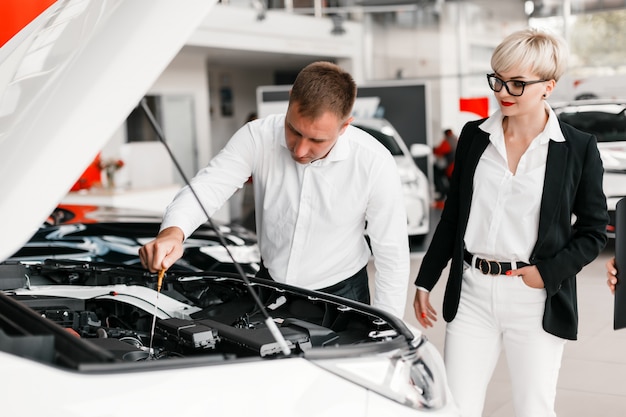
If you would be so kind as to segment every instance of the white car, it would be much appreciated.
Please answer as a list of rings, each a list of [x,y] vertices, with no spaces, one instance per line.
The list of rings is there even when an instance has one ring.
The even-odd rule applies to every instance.
[[[423,240],[430,230],[430,187],[427,177],[417,166],[405,142],[393,126],[387,120],[380,118],[357,118],[351,124],[365,131],[374,137],[386,147],[392,154],[398,167],[398,171],[403,185],[407,216],[408,235],[415,241]],[[423,145],[421,154],[414,156],[426,156],[430,153],[430,149],[427,145]]]
[[[598,141],[598,146],[604,166],[603,189],[607,199],[607,205],[610,218],[607,230],[609,237],[615,238],[615,211],[617,202],[626,196],[626,100],[595,99],[591,100],[577,100],[565,103],[556,103],[552,105],[560,120],[586,132],[594,134]]]
[[[448,389],[442,359],[432,344],[418,331],[397,318],[373,307],[332,296],[238,274],[176,271],[159,276],[133,266],[57,259],[43,262],[6,262],[0,265],[0,367],[4,376],[2,384],[3,415],[44,415],[52,417],[145,415],[154,417],[227,415],[282,416],[427,416],[450,417],[459,415]],[[57,1],[0,49],[0,195],[0,261],[4,261],[26,243],[121,124],[213,6],[208,0],[109,0]]]

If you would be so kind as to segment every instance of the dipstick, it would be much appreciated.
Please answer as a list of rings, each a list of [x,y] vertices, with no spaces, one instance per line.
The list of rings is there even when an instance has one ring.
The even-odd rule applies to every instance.
[[[157,292],[158,294],[161,290],[163,280],[165,273],[165,269],[162,268],[159,272],[158,274],[157,287]]]
[[[152,348],[155,329],[156,319],[158,311],[158,302],[159,294],[161,290],[164,277],[165,273],[165,269],[163,268],[158,271],[157,286],[157,291],[156,298],[154,306],[155,307],[153,317],[150,337],[150,341],[149,352],[150,358],[154,358],[153,348]]]

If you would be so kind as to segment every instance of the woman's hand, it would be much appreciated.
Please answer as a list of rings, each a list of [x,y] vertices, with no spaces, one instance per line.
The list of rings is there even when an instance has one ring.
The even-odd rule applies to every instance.
[[[416,317],[419,323],[425,328],[432,327],[437,319],[437,315],[436,311],[429,302],[429,298],[430,292],[422,290],[418,288],[416,291],[413,305]]]
[[[520,276],[526,285],[532,288],[540,289],[545,288],[545,284],[538,269],[535,265],[530,265],[517,269],[508,271],[505,275],[514,276]]]

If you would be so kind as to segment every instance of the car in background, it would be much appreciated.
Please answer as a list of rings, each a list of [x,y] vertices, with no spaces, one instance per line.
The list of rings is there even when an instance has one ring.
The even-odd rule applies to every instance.
[[[578,100],[552,104],[553,109],[560,120],[573,126],[582,131],[596,135],[604,168],[603,189],[606,196],[610,219],[607,231],[610,237],[615,237],[615,210],[617,202],[626,195],[626,100],[595,99],[591,100]]]
[[[7,260],[32,263],[41,262],[47,259],[61,259],[81,261],[116,263],[132,266],[140,266],[138,251],[140,247],[153,239],[158,233],[162,218],[161,214],[133,209],[84,205],[58,205],[42,226],[23,247]],[[184,243],[184,254],[171,268],[182,271],[238,272],[233,262],[239,263],[245,273],[254,274],[260,269],[260,254],[255,234],[238,224],[224,224],[213,222],[218,232],[209,224],[201,225]]]
[[[621,74],[589,75],[579,75],[565,74],[559,81],[549,99],[551,103],[579,100],[602,99],[618,99],[622,97],[626,97],[626,75],[622,73]]]
[[[131,112],[210,11],[213,2],[205,0],[150,0],[116,1],[55,1],[0,50],[0,177],[0,231],[0,368],[4,374],[2,415],[45,415],[50,417],[147,415],[152,417],[230,415],[326,417],[337,416],[459,417],[448,387],[442,357],[422,333],[399,318],[371,306],[323,293],[256,278],[242,272],[168,270],[154,274],[128,261],[98,262],[88,259],[8,260],[39,231],[51,228],[64,239],[84,240],[80,234],[93,213],[84,213],[80,221],[66,210],[49,215]],[[96,236],[115,236],[106,245],[114,245],[121,236],[122,248],[131,247],[140,227],[129,226],[130,242],[112,221]]]
[[[402,182],[406,207],[408,234],[412,241],[416,243],[422,242],[430,230],[430,209],[431,201],[429,181],[426,176],[415,163],[413,156],[427,156],[431,149],[427,145],[423,145],[422,155],[412,155],[403,139],[390,122],[381,118],[355,118],[352,125],[365,131],[375,138],[388,149],[393,156],[398,168],[398,172]]]

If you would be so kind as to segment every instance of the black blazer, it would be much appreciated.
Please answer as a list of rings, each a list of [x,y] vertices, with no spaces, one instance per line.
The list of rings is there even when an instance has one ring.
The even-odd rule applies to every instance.
[[[529,262],[536,265],[544,281],[547,294],[542,327],[548,332],[564,339],[576,339],[578,323],[576,285],[575,278],[577,273],[600,253],[607,241],[606,230],[608,219],[606,200],[602,187],[603,168],[595,136],[582,132],[562,122],[560,126],[566,140],[562,142],[550,141],[540,211],[538,237]],[[455,165],[444,209],[430,245],[423,259],[415,284],[431,290],[439,279],[443,270],[452,258],[443,304],[443,317],[448,322],[454,319],[458,308],[462,283],[464,240],[472,198],[474,173],[480,158],[489,143],[489,134],[478,128],[485,119],[466,123],[459,138],[455,159]]]

